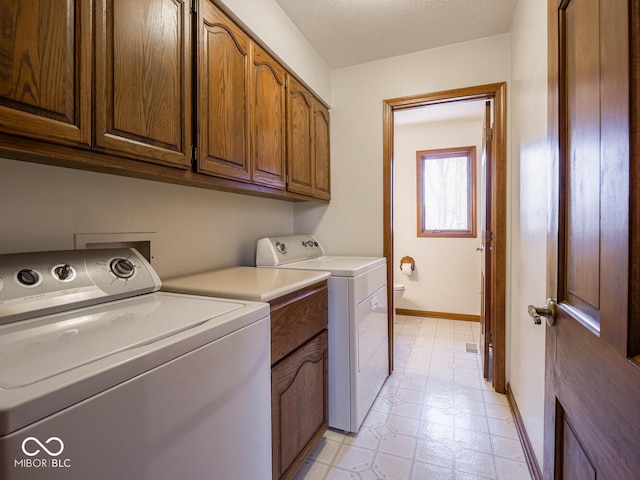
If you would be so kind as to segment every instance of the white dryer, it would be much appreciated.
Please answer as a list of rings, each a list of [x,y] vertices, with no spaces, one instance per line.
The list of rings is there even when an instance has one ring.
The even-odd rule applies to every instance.
[[[329,427],[349,432],[357,432],[376,398],[388,375],[388,330],[386,276],[386,258],[380,257],[327,256],[317,240],[312,235],[292,235],[260,239],[257,244],[256,266],[296,269],[329,271],[331,275],[328,281],[329,303],[328,344],[329,366]]]

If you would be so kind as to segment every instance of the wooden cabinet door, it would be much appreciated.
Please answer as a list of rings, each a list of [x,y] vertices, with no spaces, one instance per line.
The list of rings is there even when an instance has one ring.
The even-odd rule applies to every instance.
[[[328,425],[328,380],[327,333],[325,329],[321,334],[296,351],[272,368],[272,417],[273,479],[292,478],[309,453],[313,446],[326,430]]]
[[[313,192],[313,185],[314,167],[312,163],[313,157],[313,138],[314,100],[312,94],[293,77],[289,75],[287,91],[287,143],[288,191],[312,196]]]
[[[329,130],[330,126],[329,113],[328,109],[318,101],[314,99],[313,147],[313,160],[314,170],[313,193],[314,197],[326,200],[330,200],[330,145]]]
[[[249,154],[248,132],[250,48],[250,38],[209,0],[200,0],[198,23],[198,74],[197,103],[198,133],[198,171],[235,180],[250,181],[251,177]]]
[[[259,46],[252,42],[251,47],[251,76],[250,89],[251,93],[250,112],[251,163],[252,179],[254,183],[281,189],[285,189],[286,175],[285,111],[285,69],[279,64]]]
[[[189,6],[185,0],[96,0],[96,33],[95,148],[108,152],[147,161],[185,168],[190,167],[191,135],[191,31]]]
[[[553,148],[555,197],[552,203],[549,242],[550,259],[549,294],[558,296],[555,323],[546,327],[546,358],[544,478],[569,480],[608,479],[623,480],[640,479],[640,367],[640,324],[639,291],[640,239],[638,235],[640,205],[638,163],[640,146],[638,124],[640,29],[638,3],[625,0],[593,1],[570,0],[561,2],[548,0],[549,18],[550,144]]]
[[[2,32],[0,39],[0,131],[70,145],[91,145],[91,63],[92,29],[90,2],[78,0],[5,0],[0,3],[0,17],[2,21]]]

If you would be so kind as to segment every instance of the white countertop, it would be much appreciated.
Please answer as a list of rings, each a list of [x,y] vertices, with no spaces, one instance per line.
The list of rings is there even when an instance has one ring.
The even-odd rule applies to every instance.
[[[185,276],[162,280],[162,290],[171,292],[236,299],[241,299],[266,302],[285,295],[327,279],[332,275],[328,272],[271,268],[242,267],[242,266],[206,272]]]

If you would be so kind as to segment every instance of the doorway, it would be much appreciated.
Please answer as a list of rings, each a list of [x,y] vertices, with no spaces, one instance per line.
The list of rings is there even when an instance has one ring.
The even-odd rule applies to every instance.
[[[491,135],[487,137],[492,159],[486,173],[486,182],[489,189],[487,193],[488,202],[486,216],[488,222],[482,239],[487,251],[492,253],[486,257],[491,274],[484,280],[488,288],[485,303],[482,310],[488,312],[487,318],[483,320],[483,324],[488,326],[486,341],[487,349],[491,344],[491,362],[488,366],[491,371],[491,382],[496,392],[504,393],[506,389],[505,360],[506,356],[505,309],[506,266],[506,82],[497,83],[385,100],[383,104],[383,155],[384,203],[383,207],[384,251],[388,267],[387,275],[389,314],[388,318],[389,330],[389,367],[393,371],[394,337],[393,313],[395,309],[393,302],[393,273],[396,262],[394,258],[393,211],[394,188],[393,184],[394,120],[394,112],[420,107],[473,100],[485,100],[491,102]]]

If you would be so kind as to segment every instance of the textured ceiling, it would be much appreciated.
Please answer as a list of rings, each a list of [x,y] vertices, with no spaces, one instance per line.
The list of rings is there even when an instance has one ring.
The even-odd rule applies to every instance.
[[[508,32],[517,0],[275,0],[325,61],[331,69],[335,69],[408,53]]]

